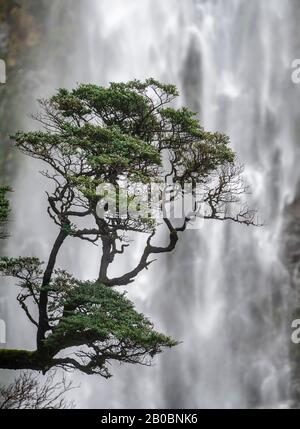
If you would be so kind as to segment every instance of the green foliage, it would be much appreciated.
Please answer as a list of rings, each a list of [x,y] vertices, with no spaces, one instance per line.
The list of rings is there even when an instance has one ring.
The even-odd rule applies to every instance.
[[[234,154],[228,146],[229,138],[223,134],[206,132],[200,125],[195,113],[186,108],[176,109],[169,106],[178,95],[178,90],[172,85],[164,85],[151,78],[143,82],[135,80],[127,83],[112,83],[106,88],[90,84],[83,84],[72,90],[60,89],[51,99],[40,101],[44,113],[36,117],[47,130],[27,133],[20,132],[12,136],[18,147],[28,155],[42,159],[49,164],[73,187],[80,191],[89,200],[97,199],[96,188],[101,183],[116,184],[118,178],[126,176],[130,183],[138,182],[147,183],[156,180],[163,182],[167,176],[172,177],[174,182],[195,181],[203,182],[222,165],[233,162],[235,158]],[[168,151],[171,165],[165,159]]]
[[[105,361],[116,359],[121,362],[136,363],[146,363],[150,362],[149,358],[162,351],[162,347],[174,347],[177,343],[168,337],[155,331],[152,324],[144,315],[137,312],[132,303],[122,294],[101,284],[93,282],[82,282],[75,279],[63,271],[59,271],[55,280],[48,288],[50,297],[49,312],[50,318],[54,323],[52,332],[45,341],[45,348],[52,350],[63,349],[78,346],[88,346],[88,349],[77,350],[75,354],[83,359],[88,357],[88,371],[97,372],[106,377],[110,375]],[[99,367],[99,357],[101,357],[101,364]]]
[[[96,282],[85,282],[77,280],[65,271],[57,270],[53,281],[47,286],[42,287],[42,263],[36,258],[0,258],[0,271],[2,275],[15,277],[20,280],[18,284],[22,289],[17,299],[25,310],[29,311],[25,304],[27,298],[34,297],[35,304],[39,305],[39,293],[42,289],[48,293],[48,303],[49,331],[43,345],[43,353],[40,358],[36,353],[31,356],[25,352],[17,351],[18,360],[28,358],[29,362],[34,358],[34,366],[40,365],[41,369],[57,366],[78,369],[87,373],[97,373],[105,377],[110,377],[107,364],[115,359],[119,362],[149,364],[153,356],[161,352],[163,348],[175,346],[177,343],[170,338],[155,331],[152,324],[144,315],[137,312],[132,303],[125,295]],[[76,353],[67,352],[72,355],[72,360],[55,359],[57,354],[76,346]],[[9,354],[12,358],[16,361],[15,355]]]
[[[41,267],[43,263],[38,258],[32,257],[20,257],[16,258],[2,257],[0,259],[0,272],[7,276],[11,276],[15,277],[19,275],[23,272],[24,273],[34,273],[38,275],[42,273]]]
[[[165,336],[153,331],[153,325],[145,316],[135,311],[133,304],[122,294],[112,289],[98,283],[92,282],[81,282],[74,279],[64,272],[60,272],[54,283],[49,288],[50,294],[54,292],[56,297],[53,301],[50,307],[50,313],[57,309],[57,306],[65,308],[64,316],[60,318],[59,326],[54,329],[53,333],[46,342],[55,341],[57,337],[64,337],[66,332],[75,334],[90,331],[94,332],[99,338],[108,340],[112,337],[120,341],[129,340],[145,346],[150,346],[153,342],[157,343],[161,342],[169,346],[177,344]]]
[[[37,258],[22,257],[14,258],[2,257],[0,260],[0,273],[4,276],[12,277],[20,279],[21,281],[19,285],[26,288],[30,284],[37,283],[37,288],[44,270],[42,269],[43,263]]]
[[[6,194],[12,190],[8,187],[0,187],[0,221],[6,221],[8,217],[10,211],[9,206],[9,202],[7,198],[6,199]]]
[[[5,232],[5,226],[8,219],[9,213],[10,213],[9,202],[6,196],[8,192],[11,192],[11,189],[8,187],[0,187],[0,238],[6,238],[7,236]]]

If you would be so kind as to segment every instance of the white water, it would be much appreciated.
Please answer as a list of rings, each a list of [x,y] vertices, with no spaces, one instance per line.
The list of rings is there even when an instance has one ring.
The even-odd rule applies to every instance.
[[[293,198],[299,177],[296,161],[298,148],[296,132],[298,90],[291,82],[290,62],[297,57],[292,26],[296,3],[291,0],[162,0],[89,0],[80,2],[72,13],[78,21],[78,32],[74,34],[64,63],[58,66],[51,57],[45,66],[49,88],[39,87],[36,92],[41,96],[62,85],[71,86],[80,81],[93,82],[101,84],[151,76],[163,81],[177,84],[182,94],[180,101],[199,111],[202,124],[206,129],[223,131],[229,135],[233,146],[246,166],[246,176],[253,190],[253,200],[266,224],[263,228],[249,229],[240,226],[209,223],[200,231],[187,233],[172,256],[165,256],[145,274],[139,277],[129,292],[139,309],[149,315],[158,328],[183,341],[180,346],[157,357],[154,368],[113,366],[114,379],[107,381],[100,378],[76,375],[81,384],[81,392],[74,393],[77,405],[83,407],[189,407],[208,408],[287,407],[291,402],[289,348],[289,327],[293,296],[284,270],[278,258],[279,240],[284,204]],[[35,232],[22,251],[47,253],[47,246],[53,239],[47,223],[41,219],[43,215],[38,193],[27,220],[17,216],[19,237],[28,229],[28,220]],[[98,267],[96,251],[83,244],[76,255],[67,246],[59,261],[83,278],[94,278]],[[27,181],[18,184],[24,195],[16,205],[22,210],[31,193],[37,177],[29,173],[36,165],[30,162],[24,174],[29,174]],[[64,7],[55,2],[49,22],[57,20]],[[138,254],[138,243],[134,253],[123,264],[123,270]],[[20,242],[15,238],[10,250]],[[34,251],[33,244],[38,242],[38,249]]]

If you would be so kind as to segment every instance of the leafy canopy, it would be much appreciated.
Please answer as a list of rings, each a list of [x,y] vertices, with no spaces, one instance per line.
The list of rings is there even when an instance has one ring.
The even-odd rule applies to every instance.
[[[221,166],[234,161],[235,155],[228,146],[229,140],[224,134],[207,132],[200,125],[195,113],[185,108],[176,109],[169,106],[179,94],[175,86],[162,84],[153,79],[149,79],[144,82],[134,81],[127,83],[113,83],[107,88],[89,84],[83,84],[72,90],[61,89],[51,99],[39,101],[44,112],[36,116],[46,130],[26,133],[20,132],[13,137],[20,149],[29,155],[46,161],[73,190],[80,188],[81,193],[90,200],[98,200],[97,187],[102,183],[117,184],[119,178],[126,176],[130,182],[141,182],[148,183],[152,180],[164,180],[168,177],[172,177],[173,183],[195,182],[204,183],[210,180],[209,176]]]
[[[6,196],[8,192],[12,190],[8,187],[0,187],[0,238],[6,238],[5,229],[5,225],[8,219],[9,213],[10,213],[9,202]]]
[[[56,270],[50,284],[44,287],[48,294],[48,333],[43,345],[43,355],[40,369],[47,371],[53,367],[62,367],[66,369],[78,369],[88,374],[98,373],[107,379],[111,375],[108,369],[108,363],[113,360],[129,363],[149,364],[152,357],[161,352],[163,347],[171,347],[178,344],[166,336],[155,331],[152,324],[146,317],[135,310],[132,302],[127,299],[125,295],[103,285],[93,282],[85,282],[77,280],[65,271]],[[0,272],[6,276],[11,276],[17,279],[20,290],[18,297],[19,302],[33,323],[38,327],[38,323],[30,313],[27,304],[28,298],[33,298],[34,302],[38,306],[42,280],[42,263],[36,258],[5,258],[0,258]]]

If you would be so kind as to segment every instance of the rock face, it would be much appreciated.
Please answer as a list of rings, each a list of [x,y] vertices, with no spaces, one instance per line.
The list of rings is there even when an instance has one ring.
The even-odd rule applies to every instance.
[[[298,297],[300,297],[300,188],[298,194],[290,205],[286,207],[285,214],[285,226],[283,232],[283,259],[286,266],[287,267],[291,277],[291,284],[297,293]]]
[[[7,66],[12,68],[21,64],[25,56],[31,50],[42,42],[44,36],[43,27],[43,17],[45,9],[45,2],[42,0],[37,9],[35,0],[27,0],[20,2],[13,0],[3,0],[0,12],[0,53],[7,62]]]
[[[2,0],[0,7],[0,59],[4,60],[6,64],[6,84],[0,85],[0,113],[1,119],[0,142],[0,180],[9,183],[12,179],[11,172],[15,170],[15,161],[9,149],[9,140],[8,136],[18,125],[18,118],[22,117],[20,109],[23,103],[20,102],[20,98],[26,99],[27,94],[30,89],[27,78],[28,72],[34,68],[34,57],[44,42],[46,33],[44,30],[46,13],[46,3],[44,0],[40,1],[38,6],[36,0],[26,0],[22,1],[12,0]]]
[[[34,100],[38,97],[37,88],[46,86],[48,77],[44,74],[50,57],[53,62],[58,62],[64,59],[62,52],[67,35],[72,36],[72,32],[69,31],[71,24],[75,25],[70,16],[76,8],[71,8],[70,0],[54,0],[50,2],[46,0],[1,0],[0,5],[0,58],[6,62],[6,84],[0,84],[0,115],[1,119],[0,138],[0,181],[11,184],[17,167],[16,155],[12,153],[10,140],[8,136],[23,126],[24,120],[30,112],[28,112],[28,106],[34,105]],[[53,13],[57,14],[60,19],[52,20]]]
[[[282,256],[282,260],[288,271],[290,285],[294,292],[294,311],[292,312],[290,320],[291,324],[293,320],[300,319],[300,186],[298,186],[299,191],[293,202],[286,207],[284,215],[284,225],[282,233],[282,247],[281,252]],[[300,385],[299,381],[300,375],[300,344],[294,344],[291,340],[290,347],[290,354],[292,374],[292,390],[291,394],[294,401],[294,406],[298,408],[300,401]]]

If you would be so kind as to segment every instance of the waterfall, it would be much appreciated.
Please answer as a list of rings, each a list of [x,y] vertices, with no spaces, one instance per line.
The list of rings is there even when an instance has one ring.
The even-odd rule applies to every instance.
[[[299,90],[291,81],[291,61],[299,56],[293,34],[294,17],[299,8],[294,0],[190,0],[87,0],[74,3],[65,0],[51,4],[49,16],[49,27],[63,16],[71,17],[74,24],[73,33],[64,43],[64,55],[49,56],[43,70],[37,70],[38,82],[34,95],[41,97],[49,94],[59,86],[73,87],[77,82],[92,82],[105,85],[111,81],[124,81],[149,77],[177,85],[181,93],[180,104],[186,104],[198,112],[202,125],[210,131],[221,131],[229,135],[234,149],[245,166],[245,176],[252,190],[251,204],[258,208],[263,227],[249,228],[238,225],[207,222],[200,231],[187,231],[173,254],[162,257],[129,288],[129,295],[140,309],[154,321],[157,328],[182,341],[179,346],[157,357],[153,368],[113,365],[114,378],[108,380],[76,374],[76,380],[81,383],[81,390],[71,393],[79,407],[207,408],[292,407],[292,377],[290,357],[290,324],[294,298],[288,275],[279,257],[284,208],[295,196],[299,178],[296,161],[299,151],[297,141],[297,105]],[[46,256],[53,238],[53,227],[46,217],[44,204],[40,203],[46,182],[33,173],[38,167],[35,161],[26,161],[17,181],[14,208],[17,213],[9,253],[36,254]],[[84,242],[74,251],[68,243],[59,258],[59,265],[86,279],[96,277],[98,252]],[[121,263],[120,271],[133,263],[142,245],[137,241],[134,251]],[[20,341],[29,343],[19,325],[13,327],[13,345]],[[32,190],[35,186],[36,192],[32,199]]]

